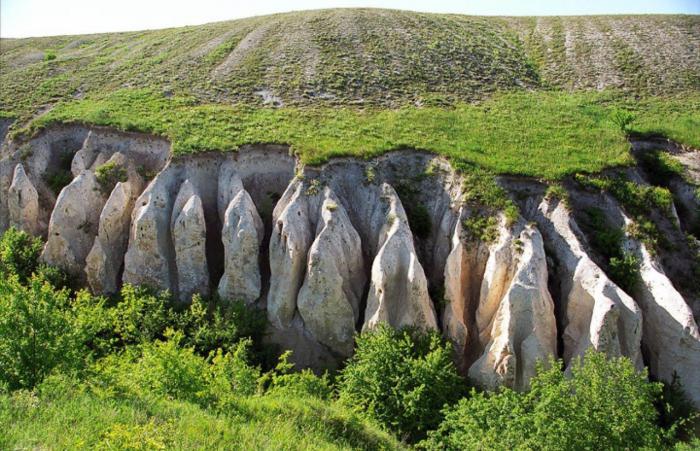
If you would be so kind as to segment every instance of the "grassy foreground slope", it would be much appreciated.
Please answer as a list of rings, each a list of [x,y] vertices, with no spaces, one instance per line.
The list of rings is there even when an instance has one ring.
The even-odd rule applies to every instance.
[[[20,391],[10,395],[0,394],[0,423],[4,428],[0,443],[3,449],[135,449],[151,450],[164,449],[397,449],[404,448],[397,440],[367,421],[331,402],[303,396],[262,396],[237,399],[226,414],[216,413],[189,402],[156,397],[145,399],[104,399],[93,394],[75,381],[72,389],[63,382],[59,390],[52,390],[47,393]],[[67,418],[71,426],[66,428]]]
[[[697,148],[700,142],[700,16],[612,16],[549,18],[492,18],[367,9],[339,9],[280,14],[197,26],[153,31],[8,40],[0,40],[0,115],[16,117],[15,131],[30,123],[30,132],[54,122],[86,122],[166,135],[173,141],[175,153],[235,149],[243,144],[266,142],[288,143],[307,163],[318,163],[337,155],[371,156],[402,147],[430,150],[450,157],[454,162],[480,165],[492,171],[556,178],[576,171],[591,171],[631,162],[624,131],[659,134]],[[630,110],[633,120],[626,131],[615,121],[620,110]]]

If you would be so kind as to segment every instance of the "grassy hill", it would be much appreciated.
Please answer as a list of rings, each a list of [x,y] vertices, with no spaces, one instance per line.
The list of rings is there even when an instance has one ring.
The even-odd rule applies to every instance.
[[[605,16],[530,18],[492,18],[367,9],[337,9],[281,14],[189,27],[139,32],[0,40],[0,115],[18,117],[15,130],[48,111],[31,129],[56,121],[88,122],[162,134],[173,140],[175,152],[234,149],[243,143],[278,142],[290,144],[309,164],[335,155],[369,156],[404,146],[427,149],[500,172],[556,177],[567,173],[629,162],[624,135],[609,117],[622,108],[635,113],[631,129],[643,133],[654,132],[700,148],[698,108],[700,87],[700,16]]]

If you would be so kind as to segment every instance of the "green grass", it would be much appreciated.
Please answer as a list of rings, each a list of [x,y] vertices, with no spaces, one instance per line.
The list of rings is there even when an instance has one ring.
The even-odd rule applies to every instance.
[[[231,403],[229,412],[216,413],[187,402],[159,398],[127,399],[99,397],[79,386],[56,393],[22,391],[0,395],[0,449],[43,449],[66,450],[91,449],[331,449],[402,449],[401,445],[388,434],[333,402],[298,396],[271,395],[243,397]]]
[[[232,151],[247,143],[278,143],[290,145],[306,164],[317,164],[337,156],[373,157],[391,150],[409,148],[428,150],[448,157],[456,167],[475,165],[497,174],[516,174],[554,179],[577,172],[597,172],[608,167],[626,165],[633,163],[625,135],[614,122],[614,114],[629,103],[609,93],[515,92],[495,95],[492,99],[476,104],[461,104],[452,108],[435,107],[387,109],[309,107],[259,108],[242,105],[200,105],[191,97],[167,97],[148,90],[120,90],[106,96],[62,103],[46,114],[34,120],[24,132],[29,134],[53,123],[84,123],[112,126],[122,130],[139,131],[165,136],[172,141],[174,154],[181,155],[210,150]],[[700,102],[700,94],[657,99],[638,105],[633,112],[635,118],[630,127],[634,132],[644,133],[654,131],[686,144],[700,146],[700,110],[685,107]]]
[[[607,166],[631,163],[625,138],[609,119],[608,108],[591,101],[586,94],[575,95],[548,93],[525,94],[521,93],[505,94],[479,105],[463,104],[455,108],[405,108],[394,110],[371,110],[316,108],[253,108],[242,106],[198,105],[191,99],[177,97],[165,98],[149,91],[121,90],[103,98],[61,104],[32,123],[32,130],[57,122],[82,122],[163,135],[172,140],[174,153],[179,155],[208,150],[232,150],[249,143],[288,143],[306,164],[317,164],[335,156],[353,156],[368,158],[399,148],[425,149],[447,156],[455,161],[475,164],[494,172],[553,177],[578,171],[598,171]]]

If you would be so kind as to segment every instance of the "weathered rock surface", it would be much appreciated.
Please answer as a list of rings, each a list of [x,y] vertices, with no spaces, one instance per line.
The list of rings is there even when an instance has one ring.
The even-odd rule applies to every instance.
[[[359,318],[362,292],[365,282],[360,238],[344,209],[334,194],[327,187],[321,209],[321,220],[318,225],[316,236],[308,254],[308,261],[305,281],[298,294],[297,305],[305,326],[317,340],[344,357],[351,355],[354,342],[355,325]]]
[[[287,189],[280,200],[273,213],[273,228],[270,240],[270,288],[267,301],[267,312],[268,318],[275,327],[284,328],[290,325],[296,310],[296,298],[303,282],[307,256],[307,251],[313,239],[311,226],[309,218],[311,209],[302,183],[296,180]]]
[[[128,249],[125,255],[123,282],[135,285],[144,285],[163,290],[171,290],[176,279],[171,275],[174,271],[174,252],[171,240],[171,229],[170,225],[172,208],[171,191],[175,189],[172,174],[166,171],[157,176],[136,201],[136,206],[133,212]]]
[[[423,329],[437,329],[437,322],[435,310],[428,293],[427,279],[414,249],[413,239],[403,207],[393,188],[387,184],[383,184],[381,188],[384,201],[387,205],[384,225],[379,233],[378,245],[379,250],[372,264],[371,277],[363,330],[370,329],[383,322],[395,327],[414,326]]]
[[[217,195],[217,210],[222,224],[225,220],[225,214],[235,196],[242,190],[244,189],[242,181],[236,169],[234,162],[230,161],[225,161],[221,166],[219,171]]]
[[[181,209],[173,208],[173,217],[172,232],[175,254],[175,259],[177,271],[178,295],[180,302],[186,303],[190,301],[192,295],[198,293],[204,296],[209,296],[209,275],[206,254],[206,227],[201,198],[195,194],[191,194]],[[177,199],[191,191],[184,184]]]
[[[488,246],[481,241],[464,241],[461,219],[455,226],[452,236],[452,249],[446,261],[444,273],[445,292],[444,296],[446,304],[443,314],[443,328],[444,334],[453,344],[455,351],[455,356],[458,366],[462,372],[466,373],[469,366],[472,355],[477,348],[474,336],[476,332],[475,316],[485,269],[489,254]]]
[[[118,183],[112,191],[100,215],[98,233],[91,250],[87,257],[85,270],[89,284],[93,292],[109,294],[113,294],[118,291],[120,284],[120,272],[128,242],[131,213],[136,197],[139,193],[141,184],[137,181],[131,182],[127,181]]]
[[[648,358],[651,374],[670,383],[676,373],[685,391],[695,405],[700,405],[700,334],[691,309],[673,285],[654,256],[649,252],[644,244],[628,236],[624,247],[636,256],[640,263],[639,271],[641,282],[636,285],[634,295],[642,309],[644,318],[643,345],[648,354]],[[631,224],[631,220],[624,216],[625,224]]]
[[[544,200],[536,209],[535,218],[558,265],[558,282],[561,294],[561,322],[563,326],[563,352],[564,362],[568,365],[574,357],[582,356],[589,347],[613,356],[625,356],[630,358],[639,369],[643,366],[640,348],[642,329],[642,314],[633,299],[608,278],[601,268],[589,257],[579,237],[583,236],[576,223],[563,202]]]
[[[230,202],[223,216],[222,240],[224,248],[224,273],[218,285],[218,293],[221,299],[228,300],[242,300],[248,304],[253,303],[261,296],[261,272],[259,263],[260,249],[264,236],[264,225],[249,194],[242,186]]]
[[[29,179],[22,164],[17,164],[14,171],[14,175],[8,193],[9,224],[28,233],[36,235],[39,233],[39,207],[37,190]]]
[[[477,323],[481,341],[485,346],[484,354],[469,368],[469,377],[477,383],[491,390],[502,384],[519,390],[528,388],[530,379],[534,376],[537,362],[547,362],[549,358],[556,355],[556,323],[554,315],[554,304],[547,288],[548,275],[542,237],[535,227],[525,227],[514,241],[508,230],[502,229],[501,237],[490,257],[486,267],[498,276],[489,281],[485,279],[482,287],[480,304],[477,310]]]
[[[92,246],[98,228],[100,213],[106,200],[101,191],[94,174],[88,171],[84,171],[60,192],[50,219],[47,241],[41,257],[44,262],[61,268],[70,274],[80,279],[84,279],[83,269],[85,264],[85,260]]]
[[[559,201],[543,199],[545,185],[534,180],[500,176],[499,181],[520,205],[523,216],[537,224],[525,226],[523,218],[511,228],[501,219],[498,239],[489,245],[464,232],[463,220],[480,211],[481,206],[462,203],[460,192],[466,187],[447,161],[423,152],[393,152],[369,161],[334,159],[319,167],[304,167],[282,146],[247,146],[237,151],[168,158],[168,143],[154,137],[79,126],[50,129],[25,143],[4,145],[0,161],[0,231],[13,224],[42,236],[50,229],[43,259],[86,279],[93,291],[113,294],[124,282],[170,290],[179,302],[188,302],[193,293],[208,294],[215,286],[224,302],[242,298],[252,308],[267,307],[269,340],[295,352],[291,360],[302,367],[333,367],[352,352],[354,333],[384,323],[438,330],[452,341],[460,370],[485,387],[504,385],[527,389],[537,361],[557,353],[558,334],[566,365],[592,347],[611,356],[627,356],[641,369],[643,347],[652,375],[668,381],[676,371],[690,398],[700,406],[698,329],[689,304],[699,305],[684,277],[691,252],[660,250],[657,256],[629,236],[624,245],[641,262],[641,284],[627,294],[604,273],[607,263],[586,241],[587,222],[580,231],[575,219],[588,207],[603,208],[610,223],[622,230],[629,221],[618,204],[566,181],[574,208],[570,211]],[[676,247],[687,243],[683,232],[693,231],[695,203],[690,182],[671,187],[676,195],[682,231],[673,223],[675,209],[663,217],[656,211],[651,218]],[[109,160],[126,169],[127,181],[111,186],[95,179],[95,169]],[[76,178],[56,197],[46,180],[70,173]],[[443,287],[445,303],[439,302],[440,325],[429,290],[437,295]],[[642,173],[630,168],[626,173],[635,183],[646,184]],[[693,177],[697,153],[677,155],[680,161],[690,161]],[[158,173],[141,194],[146,177]]]

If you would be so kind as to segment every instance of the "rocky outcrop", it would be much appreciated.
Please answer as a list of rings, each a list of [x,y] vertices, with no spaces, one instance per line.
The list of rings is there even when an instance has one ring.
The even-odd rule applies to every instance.
[[[676,374],[685,391],[695,405],[700,405],[700,338],[700,334],[691,309],[673,285],[657,260],[648,250],[644,244],[629,236],[624,245],[639,261],[639,270],[640,282],[636,284],[633,295],[642,308],[644,321],[643,336],[643,346],[647,352],[651,375],[670,383]],[[633,222],[623,214],[624,221],[628,225]]]
[[[171,241],[170,225],[172,208],[171,191],[175,189],[172,174],[166,171],[157,176],[136,201],[136,206],[132,214],[132,223],[130,233],[128,250],[125,255],[123,282],[135,285],[144,285],[163,290],[171,290],[174,279],[171,275],[174,263],[174,253]]]
[[[242,187],[229,203],[223,215],[222,241],[224,248],[224,273],[218,285],[218,293],[221,299],[229,301],[236,300],[242,300],[249,305],[260,297],[262,287],[259,260],[261,246],[264,238],[264,225],[248,192]]]
[[[311,230],[309,201],[304,192],[302,183],[297,181],[292,183],[283,195],[273,213],[273,229],[270,241],[270,261],[271,281],[267,304],[268,317],[274,326],[281,328],[287,327],[291,324],[296,308],[296,298],[303,281],[306,264],[307,251],[313,239]]]
[[[612,356],[625,356],[630,358],[639,369],[643,366],[640,348],[642,329],[642,315],[634,300],[607,277],[602,269],[590,258],[582,241],[583,236],[574,219],[563,202],[545,199],[536,208],[533,215],[544,236],[552,255],[556,259],[558,271],[557,278],[560,291],[562,335],[564,361],[568,365],[574,357],[582,356],[589,347]]]
[[[47,241],[41,257],[45,263],[59,267],[80,280],[85,279],[83,271],[86,257],[90,251],[96,235],[99,223],[100,213],[106,200],[101,191],[95,176],[91,171],[84,171],[60,192],[50,220]]]
[[[414,249],[413,239],[403,207],[393,188],[387,184],[381,186],[382,199],[386,204],[385,222],[379,233],[377,246],[379,250],[373,262],[363,330],[370,329],[383,322],[395,327],[414,326],[424,330],[437,329],[436,313],[428,292],[427,279]]]
[[[547,287],[548,274],[542,237],[535,227],[527,226],[514,238],[509,230],[502,228],[500,241],[493,247],[487,266],[487,274],[494,274],[494,278],[485,278],[481,288],[481,298],[476,314],[476,320],[480,341],[485,350],[481,356],[468,370],[469,379],[490,390],[502,385],[521,390],[529,387],[529,381],[536,373],[537,362],[547,363],[548,359],[556,355],[556,325],[553,302]]]
[[[206,237],[206,227],[203,208],[201,199],[197,194],[191,193],[190,185],[186,183],[178,194],[173,211],[172,233],[175,253],[175,260],[177,272],[178,294],[180,302],[187,303],[194,294],[209,295],[209,276],[205,249]],[[178,208],[179,200],[188,197],[182,208]]]
[[[95,128],[79,127],[55,129],[18,146],[7,145],[0,163],[0,230],[12,224],[38,235],[49,234],[42,259],[86,280],[93,292],[114,294],[124,282],[170,291],[178,303],[186,305],[194,294],[207,296],[216,288],[221,302],[243,301],[251,308],[265,308],[270,323],[266,337],[294,353],[292,360],[301,367],[333,367],[352,353],[355,333],[385,323],[439,331],[452,342],[460,371],[487,389],[505,385],[521,390],[528,387],[538,362],[560,354],[568,367],[590,347],[612,356],[628,356],[641,370],[643,349],[652,376],[670,381],[675,371],[692,400],[700,406],[698,329],[689,306],[694,301],[691,284],[682,284],[692,252],[660,250],[657,256],[631,235],[626,238],[625,249],[640,261],[640,284],[626,293],[604,273],[609,263],[588,242],[591,226],[579,212],[593,206],[603,210],[609,223],[622,230],[631,223],[618,203],[568,181],[563,183],[571,192],[571,209],[558,200],[545,198],[543,183],[518,177],[500,177],[498,181],[520,205],[522,217],[509,224],[499,215],[497,239],[490,243],[477,238],[464,221],[489,209],[475,200],[465,203],[460,192],[469,188],[446,160],[421,152],[393,152],[371,160],[335,159],[320,167],[302,167],[283,146],[248,146],[236,152],[207,153],[167,159],[167,145],[148,142],[152,138]],[[679,198],[680,230],[672,207],[660,229],[676,248],[684,243],[693,204]],[[46,183],[71,174],[76,178],[56,196]],[[643,173],[630,169],[625,173],[637,184],[646,184]],[[654,211],[649,220],[659,223],[661,214]]]
[[[25,172],[24,168],[22,164],[18,164],[15,168],[11,184],[8,190],[8,197],[9,225],[34,235],[38,235],[40,230],[39,223],[39,200],[37,191]]]
[[[327,187],[321,207],[321,220],[317,227],[316,237],[309,251],[305,282],[298,293],[297,306],[305,326],[318,341],[340,355],[347,356],[351,355],[354,342],[355,325],[359,319],[361,298],[365,281],[360,238],[353,226],[344,208],[334,194]]]
[[[452,249],[446,261],[444,273],[445,287],[444,295],[445,305],[442,321],[444,334],[453,344],[458,367],[465,374],[470,365],[477,347],[475,316],[479,301],[481,286],[489,253],[488,245],[480,240],[464,240],[462,223],[460,219],[455,226],[452,236]],[[464,217],[461,211],[459,217]]]
[[[91,250],[86,259],[85,271],[89,285],[93,291],[98,293],[113,294],[117,292],[120,286],[121,268],[128,241],[131,212],[134,204],[135,198],[140,189],[138,182],[127,182],[118,182],[112,191],[100,215],[98,233]]]

